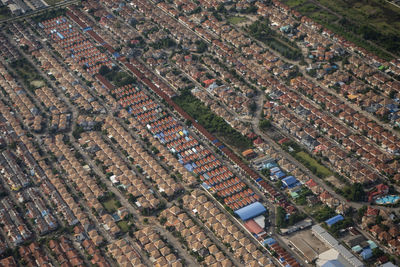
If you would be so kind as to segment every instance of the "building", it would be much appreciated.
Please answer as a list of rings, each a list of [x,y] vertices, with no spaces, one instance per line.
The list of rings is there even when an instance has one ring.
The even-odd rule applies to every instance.
[[[239,216],[241,220],[246,221],[253,218],[266,212],[266,210],[264,206],[259,202],[255,202],[251,204],[235,211],[235,214]]]
[[[332,248],[324,252],[319,255],[317,260],[316,265],[320,267],[325,266],[333,266],[356,267],[363,267],[365,266],[361,261],[342,245],[331,235],[323,228],[319,225],[312,226],[312,231],[315,236],[330,247]],[[338,265],[337,261],[343,265]]]

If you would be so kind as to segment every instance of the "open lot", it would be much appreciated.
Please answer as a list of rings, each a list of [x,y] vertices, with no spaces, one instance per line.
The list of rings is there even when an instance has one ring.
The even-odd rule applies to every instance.
[[[389,51],[398,56],[400,55],[400,8],[397,7],[385,1],[373,0],[350,1],[342,0],[333,1],[329,0],[286,0],[285,3],[296,10],[320,23],[324,26],[343,36],[358,45],[387,59],[394,57],[387,52]],[[320,5],[325,8],[317,6]]]
[[[50,5],[54,5],[60,2],[66,1],[64,0],[45,0],[46,3]]]
[[[107,212],[112,213],[116,212],[119,207],[118,208],[118,203],[116,199],[112,198],[113,199],[110,199],[102,203],[104,207],[107,211]]]
[[[22,58],[10,64],[10,65],[16,72],[23,81],[27,87],[27,88],[31,90],[42,87],[46,84],[45,80],[39,74],[34,67],[26,58]]]
[[[341,189],[345,188],[346,184],[339,180],[339,179],[332,175],[332,176],[327,177],[326,180],[327,181],[329,181],[332,185],[333,183],[334,187]]]
[[[117,224],[121,230],[123,232],[127,232],[129,231],[129,227],[127,221],[123,220],[118,222],[117,223]]]
[[[304,256],[307,262],[311,262],[318,257],[318,255],[328,250],[329,249],[325,244],[312,234],[311,228],[305,230],[299,231],[287,236],[281,238],[285,241],[285,242],[298,252],[299,254]]]
[[[321,177],[321,178],[325,178],[334,174],[327,168],[320,164],[314,159],[306,153],[304,151],[300,151],[295,154],[296,159],[298,159],[300,161],[307,167],[317,175]]]
[[[248,19],[246,17],[234,16],[230,17],[229,16],[228,20],[230,23],[235,24],[239,24],[244,22]]]
[[[8,7],[6,6],[0,6],[0,20],[7,19],[11,17],[11,13]]]

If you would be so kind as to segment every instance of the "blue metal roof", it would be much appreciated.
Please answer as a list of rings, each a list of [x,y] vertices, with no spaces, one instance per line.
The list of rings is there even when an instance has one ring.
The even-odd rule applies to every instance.
[[[364,249],[361,253],[361,257],[365,260],[366,260],[372,257],[373,255],[372,250],[369,248]]]
[[[187,164],[183,166],[190,172],[194,171],[193,170],[193,168],[190,163]]]
[[[273,174],[280,171],[280,168],[278,167],[274,167],[270,169],[270,173]]]
[[[235,211],[236,216],[237,215],[244,221],[248,220],[266,212],[266,210],[264,206],[259,202],[255,202],[251,204],[240,209]]]
[[[275,176],[275,177],[279,179],[280,179],[286,176],[286,175],[283,171],[279,171],[273,175]]]
[[[62,39],[64,39],[64,37],[61,33],[57,32],[57,35]]]
[[[329,227],[338,222],[344,219],[345,218],[341,215],[337,215],[333,217],[325,221],[325,222]]]
[[[298,181],[295,177],[291,176],[289,176],[283,179],[282,180],[283,184],[287,186],[287,187],[291,187],[289,186],[296,184]]]

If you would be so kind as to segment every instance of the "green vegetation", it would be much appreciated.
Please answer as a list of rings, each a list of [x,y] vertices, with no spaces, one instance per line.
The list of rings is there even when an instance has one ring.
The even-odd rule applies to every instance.
[[[220,117],[214,113],[199,100],[188,91],[184,91],[181,95],[174,98],[174,101],[203,126],[210,132],[227,144],[238,149],[242,151],[251,147],[252,145],[250,140],[242,135],[234,129]]]
[[[116,86],[119,87],[126,85],[131,84],[136,82],[136,79],[134,77],[123,71],[122,71],[117,67],[110,69],[106,66],[103,65],[99,70],[99,74],[103,75],[104,77]]]
[[[313,194],[310,189],[306,188],[308,187],[303,187],[299,193],[298,191],[298,197],[295,199],[295,203],[299,205],[306,205],[307,203],[307,196],[309,196],[313,195]]]
[[[120,206],[121,206],[119,202],[114,198],[112,198],[102,203],[104,207],[107,211],[107,212],[111,213],[115,213]]]
[[[164,49],[172,47],[177,45],[176,44],[175,41],[168,37],[167,38],[160,40],[149,45],[155,49]]]
[[[333,236],[338,237],[340,232],[340,230],[347,228],[354,225],[353,219],[350,217],[345,217],[343,220],[336,223],[331,226],[332,227],[327,228],[328,230]]]
[[[314,12],[309,15],[310,17],[311,18],[316,21],[323,21],[327,23],[332,23],[338,20],[338,17],[335,15],[327,11],[318,9],[318,11]]]
[[[307,2],[307,0],[289,0],[285,3],[289,6],[292,7],[301,5]]]
[[[271,127],[272,126],[270,120],[265,119],[261,119],[263,120],[260,120],[259,124],[259,128],[263,130],[264,131],[265,131]]]
[[[314,209],[311,215],[319,222],[325,221],[326,220],[336,215],[335,210],[325,205],[323,205],[318,209]]]
[[[321,8],[317,6],[312,2],[308,0],[286,0],[285,3],[298,11],[302,14],[311,18],[325,27],[344,37],[355,44],[368,50],[387,60],[393,58],[386,50],[400,56],[400,9],[387,2],[379,0],[369,0],[353,1],[339,0],[335,1],[325,0],[318,0],[319,3],[328,9]]]
[[[276,223],[277,227],[281,228],[285,228],[286,227],[291,226],[304,219],[308,216],[307,215],[298,211],[298,212],[295,213],[290,215],[288,219],[286,219],[286,212],[283,207],[279,207],[277,208],[276,217]]]
[[[8,7],[4,5],[5,6],[0,6],[0,20],[7,19],[11,17],[11,13]]]
[[[246,27],[246,31],[248,31],[250,35],[257,39],[278,52],[283,56],[289,59],[296,60],[300,60],[302,57],[301,49],[297,45],[281,35],[278,34],[269,27],[269,20],[266,18],[260,18],[259,20],[251,24],[250,26]]]
[[[64,1],[62,0],[45,0],[46,3],[50,5],[54,5],[58,3]]]
[[[294,157],[298,160],[319,177],[324,178],[333,175],[333,172],[329,170],[329,169],[322,165],[316,160],[310,156],[310,155],[303,151],[300,151],[296,153],[295,152]]]
[[[243,22],[247,21],[247,18],[245,17],[236,16],[232,16],[227,18],[228,22],[235,25]]]
[[[363,186],[359,183],[355,183],[351,185],[347,185],[342,191],[345,198],[352,201],[363,201],[365,197],[365,193],[363,189]]]
[[[33,65],[25,58],[23,58],[18,60],[11,63],[10,66],[15,70],[19,77],[23,79],[23,83],[26,85],[29,90],[33,90],[38,88],[41,87],[46,84],[46,82],[37,71]]]
[[[118,227],[122,230],[121,231],[125,233],[129,231],[129,226],[127,221],[123,220],[122,220],[118,222],[117,223]]]
[[[196,52],[199,53],[204,53],[208,48],[208,46],[206,42],[202,40],[196,40],[195,43],[197,47]]]
[[[66,9],[64,8],[56,8],[58,9],[51,10],[47,10],[43,13],[37,16],[31,18],[36,22],[39,23],[39,22],[53,18],[60,16],[64,16],[66,13]]]
[[[319,7],[312,3],[306,3],[302,5],[297,8],[298,11],[303,14],[310,13],[317,11],[318,11]]]

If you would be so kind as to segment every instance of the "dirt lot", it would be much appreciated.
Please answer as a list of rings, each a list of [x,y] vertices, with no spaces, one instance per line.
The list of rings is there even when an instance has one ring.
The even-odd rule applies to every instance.
[[[296,250],[300,255],[304,255],[305,259],[310,262],[318,257],[318,255],[328,250],[329,249],[325,244],[312,234],[311,228],[306,230],[300,231],[287,236],[283,236],[282,238],[287,244],[291,246],[291,248]]]
[[[330,176],[324,179],[326,180],[333,184],[336,188],[342,189],[344,188],[346,184],[337,179],[334,175]]]

